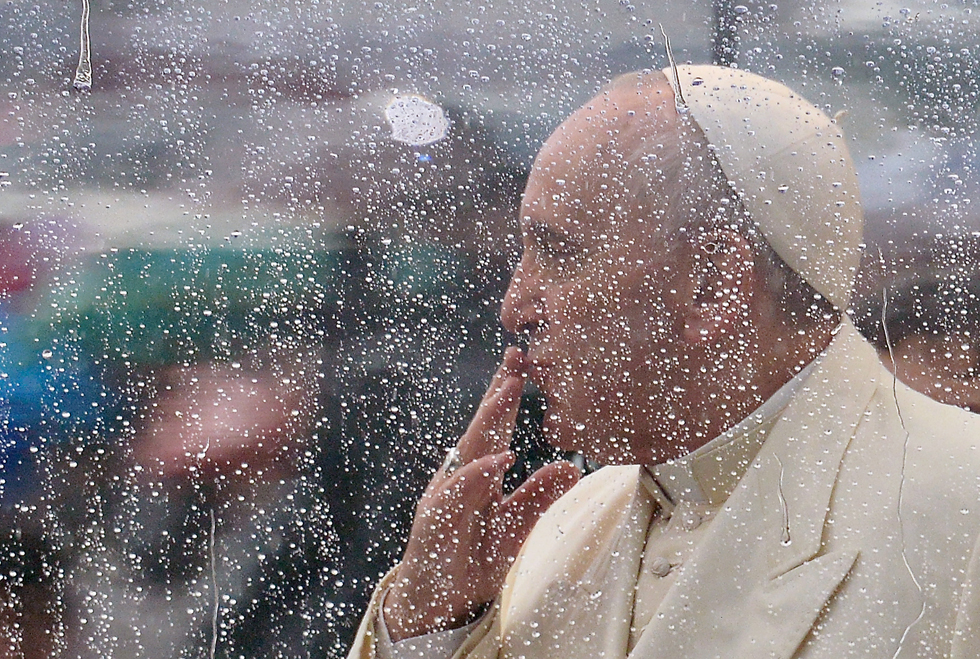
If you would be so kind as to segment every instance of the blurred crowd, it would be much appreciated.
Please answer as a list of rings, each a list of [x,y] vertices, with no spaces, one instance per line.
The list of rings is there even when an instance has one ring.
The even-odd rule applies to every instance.
[[[495,155],[493,142],[456,113],[457,134],[419,159],[417,148],[405,147],[421,168],[454,162],[456,177],[465,171],[466,189],[454,177],[429,178],[424,190],[407,189],[382,201],[364,196],[348,205],[350,221],[317,236],[313,243],[271,248],[152,248],[88,252],[65,246],[54,263],[45,245],[71,242],[57,222],[44,227],[14,218],[4,222],[0,248],[6,257],[0,275],[0,399],[3,589],[0,640],[9,656],[211,656],[324,656],[343,655],[373,585],[399,552],[418,494],[471,413],[507,340],[498,328],[497,307],[517,251],[512,233],[525,174]],[[529,392],[519,429],[516,480],[535,463],[555,457],[534,432],[541,403]],[[369,212],[382,216],[376,228],[355,219]]]

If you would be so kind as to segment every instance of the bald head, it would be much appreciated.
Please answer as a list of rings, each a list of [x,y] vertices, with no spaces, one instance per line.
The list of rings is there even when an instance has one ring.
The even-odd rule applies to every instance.
[[[675,109],[672,90],[662,74],[653,73],[637,78],[637,84],[611,84],[561,124],[545,143],[534,164],[534,173],[550,174],[560,166],[565,173],[562,177],[563,194],[581,203],[589,199],[623,207],[625,199],[629,197],[631,207],[643,203],[651,184],[662,190],[667,186],[661,185],[664,172],[675,170],[681,161],[685,127]]]
[[[561,177],[562,197],[575,206],[591,202],[614,211],[608,219],[615,225],[627,211],[661,224],[667,233],[674,235],[682,219],[689,223],[693,212],[681,199],[693,186],[704,193],[691,195],[693,200],[702,199],[697,215],[710,206],[708,198],[726,194],[725,181],[718,166],[713,166],[705,139],[697,127],[677,112],[673,90],[661,72],[642,72],[622,75],[614,80],[558,127],[545,143],[534,164],[529,190],[534,186],[536,175],[550,176],[560,167],[564,173]]]

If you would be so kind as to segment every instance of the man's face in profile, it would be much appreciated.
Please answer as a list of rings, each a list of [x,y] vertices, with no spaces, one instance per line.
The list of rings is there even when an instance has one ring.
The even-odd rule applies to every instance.
[[[677,138],[672,95],[664,95],[662,106],[652,107],[628,92],[612,92],[598,97],[569,118],[548,140],[536,160],[524,197],[521,213],[524,253],[504,301],[502,319],[509,331],[529,331],[530,376],[547,398],[544,431],[549,442],[565,449],[577,450],[604,463],[647,463],[664,457],[672,430],[684,423],[679,412],[684,406],[687,363],[682,341],[683,329],[680,310],[691,279],[684,248],[668,249],[673,243],[661,228],[666,207],[665,194],[643,195],[639,202],[633,191],[635,168],[629,161],[637,133],[645,135],[644,151],[656,155],[658,142]]]

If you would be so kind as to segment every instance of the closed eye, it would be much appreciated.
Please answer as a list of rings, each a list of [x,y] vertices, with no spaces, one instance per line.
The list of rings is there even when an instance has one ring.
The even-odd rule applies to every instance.
[[[580,252],[582,248],[580,242],[568,235],[556,231],[544,224],[529,224],[525,230],[537,249],[545,256],[561,259],[574,255]]]

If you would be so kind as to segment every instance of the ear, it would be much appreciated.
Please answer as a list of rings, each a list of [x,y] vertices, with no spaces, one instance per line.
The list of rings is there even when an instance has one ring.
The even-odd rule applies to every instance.
[[[690,343],[702,343],[716,340],[725,334],[730,334],[747,317],[757,285],[756,279],[755,256],[750,244],[745,237],[731,230],[713,230],[695,237],[689,245],[690,287],[686,295],[686,306],[684,318],[684,339]]]

